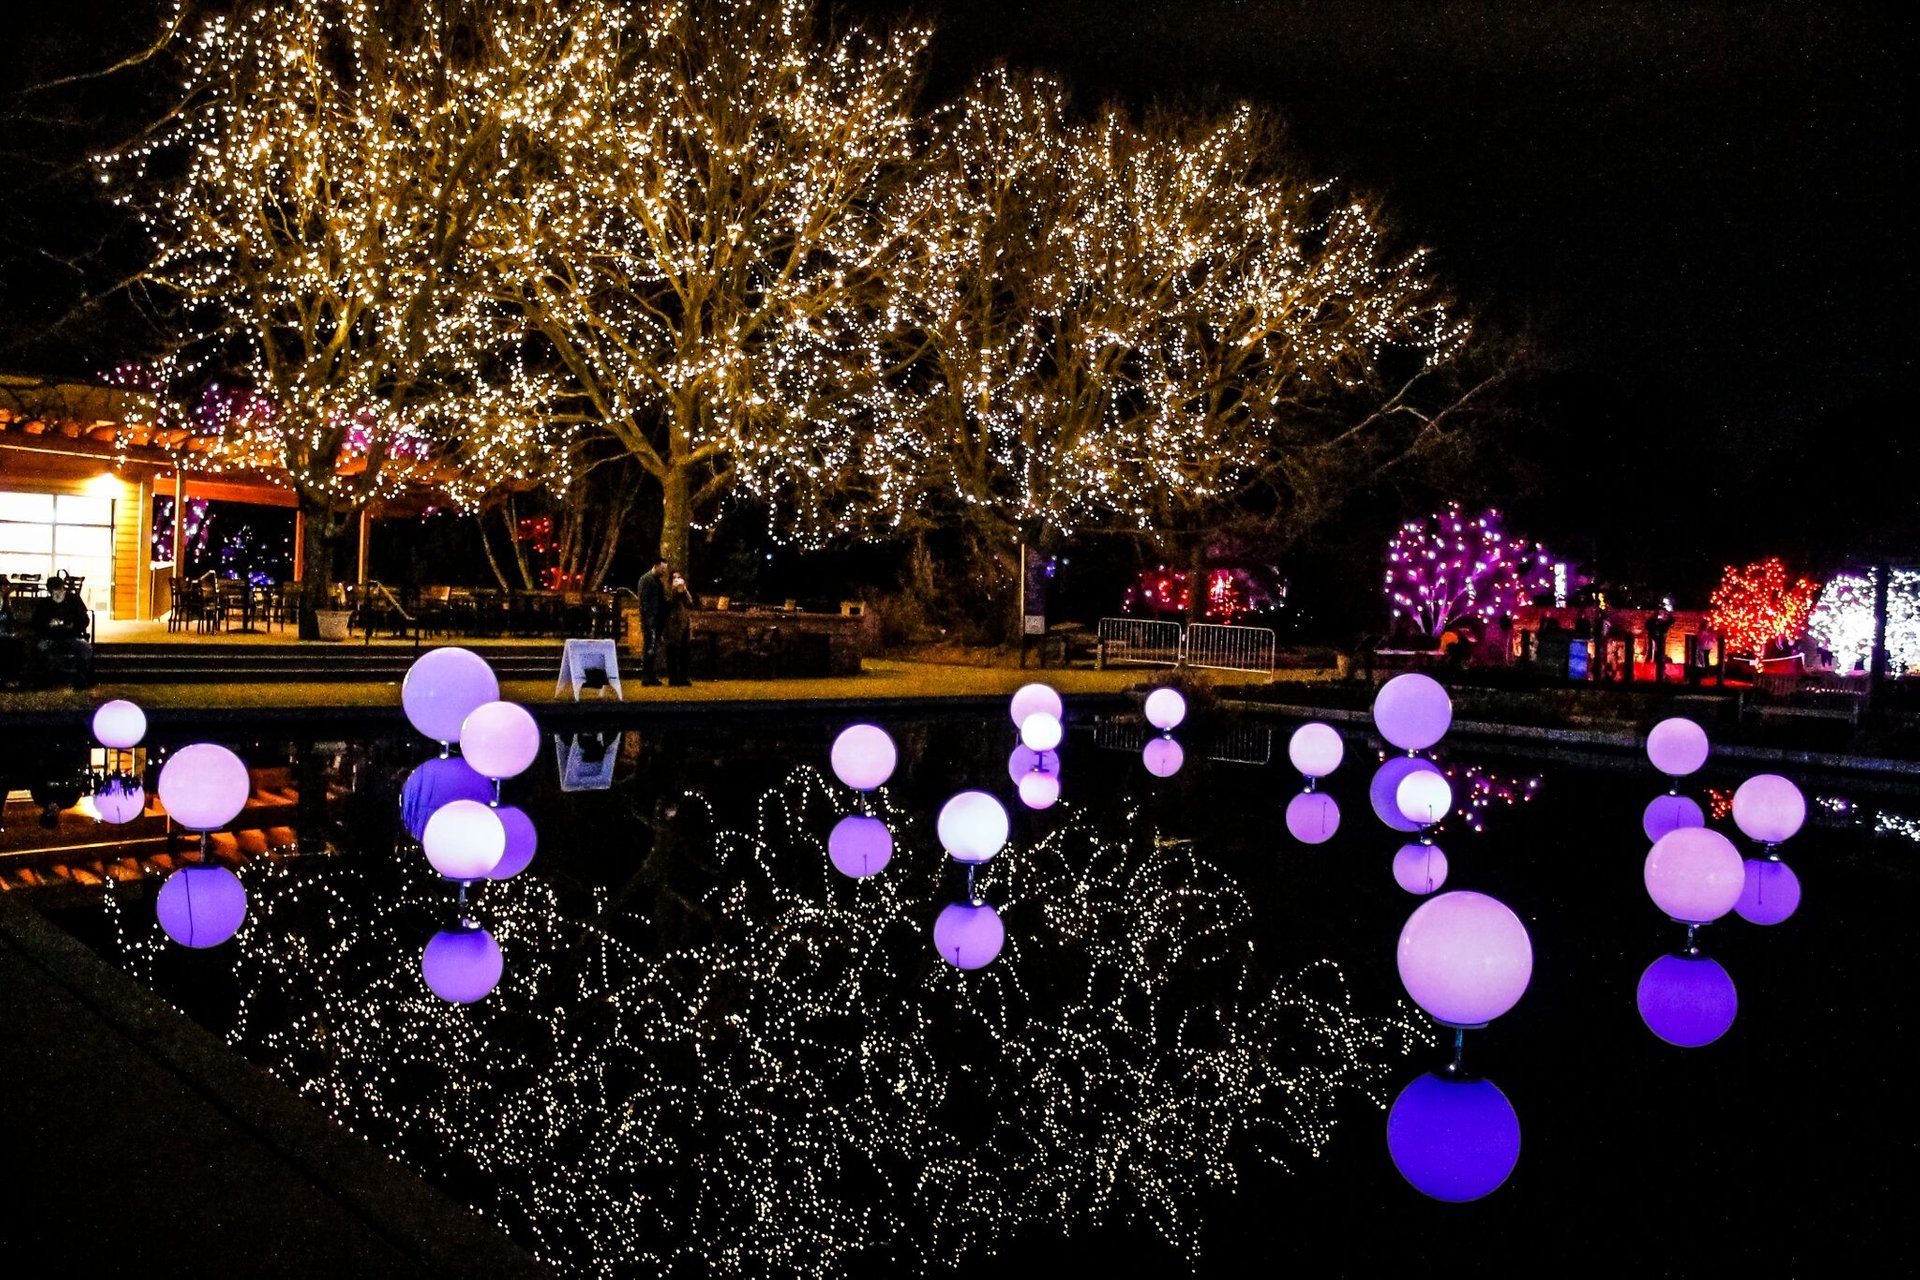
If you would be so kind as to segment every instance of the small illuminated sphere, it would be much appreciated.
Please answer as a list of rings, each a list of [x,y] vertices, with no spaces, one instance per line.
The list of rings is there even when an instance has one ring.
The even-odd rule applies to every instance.
[[[1765,844],[1777,844],[1790,838],[1799,831],[1806,817],[1806,804],[1800,789],[1790,780],[1775,774],[1760,774],[1749,778],[1736,789],[1732,804],[1734,821],[1741,831],[1753,839]]]
[[[1429,1072],[1410,1082],[1393,1103],[1387,1121],[1387,1143],[1395,1167],[1418,1192],[1438,1200],[1459,1203],[1480,1199],[1500,1187],[1517,1166],[1521,1137],[1517,1113],[1502,1091],[1490,1081],[1451,1079]]]
[[[1148,772],[1159,778],[1168,778],[1177,773],[1184,764],[1184,751],[1178,742],[1168,736],[1149,740],[1143,749],[1142,756],[1143,763]]]
[[[438,997],[453,1003],[470,1003],[480,1000],[494,990],[503,975],[504,961],[500,946],[486,930],[472,927],[437,932],[425,947],[421,964],[423,976],[429,987]]]
[[[890,863],[894,847],[892,834],[882,821],[874,817],[855,814],[841,818],[828,835],[828,856],[835,869],[852,878],[861,878],[878,873]]]
[[[1151,725],[1163,731],[1171,730],[1184,720],[1187,710],[1186,700],[1178,690],[1170,687],[1157,688],[1147,695],[1144,706],[1145,717]]]
[[[993,796],[977,790],[959,792],[945,803],[937,817],[936,830],[942,846],[955,861],[976,864],[986,863],[1005,845],[1009,832],[1009,819],[1004,807]]]
[[[1451,786],[1444,774],[1438,771],[1411,771],[1402,778],[1395,790],[1395,805],[1403,818],[1420,826],[1431,826],[1443,820],[1451,810],[1453,798]]]
[[[842,783],[857,791],[870,792],[887,782],[897,764],[897,749],[889,734],[877,726],[863,723],[849,726],[836,737],[830,752],[830,761],[833,772]]]
[[[449,744],[458,740],[463,722],[474,709],[499,699],[499,683],[485,660],[468,649],[450,646],[428,650],[413,663],[402,683],[402,705],[409,722],[427,738]]]
[[[1016,727],[1022,726],[1028,717],[1036,713],[1047,713],[1057,720],[1063,718],[1064,706],[1059,694],[1050,687],[1041,683],[1032,683],[1022,687],[1013,694],[1010,703],[1010,713]]]
[[[1655,842],[1643,865],[1643,881],[1655,904],[1671,918],[1682,923],[1705,923],[1721,917],[1734,908],[1745,884],[1744,860],[1729,840],[1717,832],[1705,827],[1677,829]]]
[[[114,749],[132,749],[143,739],[147,728],[146,716],[139,706],[129,700],[117,699],[104,703],[96,710],[92,722],[92,731],[95,738],[103,747]]]
[[[471,800],[486,804],[493,799],[493,786],[466,761],[456,756],[429,758],[411,772],[401,788],[401,813],[403,824],[414,839],[419,840],[424,833],[427,822],[437,810],[453,800]]]
[[[1060,794],[1060,783],[1057,775],[1037,770],[1023,777],[1018,784],[1018,792],[1021,802],[1030,809],[1043,810],[1056,803]]]
[[[961,969],[977,969],[985,966],[997,957],[1005,942],[1005,927],[994,908],[984,901],[953,903],[944,908],[936,919],[933,931],[935,949],[945,961]]]
[[[1409,996],[1441,1024],[1457,1027],[1480,1027],[1509,1010],[1526,990],[1531,974],[1533,957],[1528,933],[1519,918],[1499,900],[1473,891],[1450,891],[1429,900],[1416,909],[1403,928],[1397,950],[1398,971]]]
[[[507,880],[518,874],[529,866],[537,850],[538,842],[537,831],[530,817],[522,809],[512,806],[502,806],[492,810],[500,821],[505,835],[504,849],[501,859],[486,875],[489,880]]]
[[[93,797],[95,807],[103,821],[112,824],[123,824],[140,816],[145,810],[146,794],[140,783],[112,776]]]
[[[1794,914],[1801,901],[1801,887],[1797,876],[1786,863],[1767,859],[1748,859],[1745,864],[1743,889],[1734,909],[1745,920],[1756,925],[1772,925],[1782,922]]]
[[[247,766],[231,750],[217,744],[199,743],[188,746],[173,754],[162,767],[157,787],[162,804],[173,821],[188,830],[206,832],[222,827],[240,814],[252,790]]]
[[[1444,885],[1448,872],[1448,860],[1439,846],[1409,842],[1396,853],[1392,866],[1393,878],[1401,888],[1412,894],[1423,895],[1435,892]]]
[[[1439,773],[1438,767],[1432,761],[1416,757],[1399,756],[1389,758],[1380,765],[1369,785],[1369,800],[1379,820],[1391,829],[1405,833],[1417,832],[1423,824],[1408,819],[1401,813],[1398,803],[1398,788],[1407,777],[1417,772]]]
[[[1313,722],[1299,727],[1290,738],[1288,749],[1289,759],[1297,770],[1306,777],[1317,779],[1331,774],[1342,762],[1345,744],[1337,731],[1325,723]]]
[[[1020,735],[1022,744],[1037,752],[1051,751],[1058,746],[1063,736],[1063,727],[1058,718],[1045,712],[1035,712],[1020,725]]]
[[[459,731],[461,754],[478,773],[490,779],[502,779],[516,776],[528,769],[538,756],[541,739],[537,724],[525,708],[512,702],[492,701],[474,708],[463,722]]]
[[[1009,780],[1016,785],[1029,773],[1039,770],[1059,775],[1059,757],[1056,751],[1037,752],[1022,743],[1014,748],[1008,759]]]
[[[1423,750],[1437,743],[1450,727],[1452,711],[1450,698],[1444,688],[1429,676],[1410,672],[1394,677],[1382,687],[1373,704],[1374,720],[1383,737],[1393,745],[1407,751]]]
[[[1698,724],[1684,717],[1671,717],[1656,724],[1649,734],[1646,745],[1648,758],[1657,770],[1677,778],[1696,772],[1707,760],[1710,748],[1706,733]]]
[[[1674,830],[1705,827],[1705,816],[1700,806],[1688,797],[1673,795],[1661,795],[1649,802],[1643,814],[1643,831],[1648,839],[1655,842]]]
[[[1337,802],[1325,792],[1307,792],[1295,796],[1289,801],[1285,815],[1285,823],[1288,830],[1296,839],[1307,844],[1320,844],[1332,838],[1339,826],[1340,812]]]
[[[1636,989],[1636,1002],[1643,1021],[1656,1036],[1670,1044],[1685,1048],[1701,1047],[1720,1038],[1731,1026],[1738,1012],[1738,994],[1729,973],[1716,961],[1706,957],[1671,954],[1656,959],[1643,973]]]
[[[506,833],[502,819],[488,805],[471,800],[455,800],[441,807],[429,818],[422,836],[422,846],[430,863],[445,878],[460,881],[471,881],[485,877],[499,865],[505,855]]]
[[[245,890],[235,873],[224,867],[192,864],[175,871],[162,886],[156,901],[156,914],[163,929],[177,943],[195,949],[216,946],[232,937],[244,921],[248,903]]]

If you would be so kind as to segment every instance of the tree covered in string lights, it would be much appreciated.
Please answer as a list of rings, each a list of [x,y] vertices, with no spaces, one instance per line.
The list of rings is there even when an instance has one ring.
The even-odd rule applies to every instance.
[[[1770,644],[1795,642],[1805,633],[1820,587],[1805,577],[1791,577],[1785,564],[1776,556],[1741,566],[1727,566],[1710,599],[1709,626],[1721,636],[1728,652],[1761,657]]]
[[[1845,668],[1871,664],[1874,638],[1877,570],[1869,569],[1865,574],[1843,573],[1830,578],[1821,589],[1807,622],[1806,633],[1835,657],[1836,663]],[[1897,675],[1920,666],[1920,570],[1892,570],[1889,584],[1885,641],[1889,668]]]
[[[1510,613],[1536,595],[1554,589],[1554,562],[1540,544],[1506,534],[1498,511],[1488,510],[1470,517],[1456,501],[1443,512],[1404,524],[1388,547],[1385,588],[1395,620],[1405,618],[1424,634],[1437,637],[1452,623],[1469,619],[1488,621]]]

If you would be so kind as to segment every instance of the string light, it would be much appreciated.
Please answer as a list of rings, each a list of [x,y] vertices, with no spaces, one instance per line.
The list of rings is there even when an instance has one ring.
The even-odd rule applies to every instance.
[[[1710,599],[1709,627],[1720,635],[1728,651],[1758,656],[1772,643],[1790,643],[1804,635],[1820,586],[1803,576],[1790,581],[1787,568],[1777,556],[1742,566],[1727,566]]]
[[[1874,636],[1877,569],[1863,574],[1839,574],[1823,586],[1809,618],[1805,632],[1844,667],[1864,666],[1870,661]],[[1889,586],[1885,643],[1890,670],[1898,676],[1920,663],[1920,570],[1892,570]]]
[[[1407,618],[1426,635],[1438,636],[1454,621],[1469,619],[1488,621],[1511,614],[1534,596],[1555,591],[1564,581],[1564,572],[1539,544],[1506,535],[1498,511],[1489,510],[1469,519],[1458,502],[1451,502],[1442,513],[1403,525],[1388,547],[1385,589],[1395,618]]]

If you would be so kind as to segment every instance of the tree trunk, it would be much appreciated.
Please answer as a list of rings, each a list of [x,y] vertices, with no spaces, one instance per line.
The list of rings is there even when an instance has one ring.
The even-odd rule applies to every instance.
[[[304,537],[303,566],[304,570],[303,591],[298,634],[302,640],[319,639],[317,611],[332,607],[331,598],[334,576],[335,551],[345,531],[350,526],[354,512],[343,517],[332,511],[302,501]]]
[[[662,480],[663,496],[663,517],[659,552],[677,572],[688,573],[693,478],[690,467],[672,466]]]
[[[1187,571],[1188,602],[1186,620],[1188,625],[1203,621],[1208,603],[1208,580],[1205,565],[1205,543],[1197,539],[1189,548]]]

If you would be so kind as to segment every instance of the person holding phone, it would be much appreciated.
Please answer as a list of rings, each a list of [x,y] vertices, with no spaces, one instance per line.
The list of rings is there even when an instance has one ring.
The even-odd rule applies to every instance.
[[[673,572],[666,591],[662,617],[662,632],[667,680],[670,686],[686,687],[691,685],[689,676],[690,654],[690,612],[694,606],[691,594],[683,575]]]

